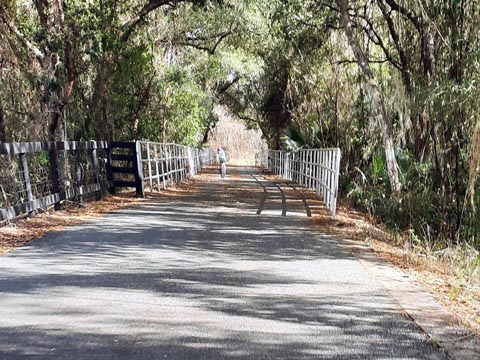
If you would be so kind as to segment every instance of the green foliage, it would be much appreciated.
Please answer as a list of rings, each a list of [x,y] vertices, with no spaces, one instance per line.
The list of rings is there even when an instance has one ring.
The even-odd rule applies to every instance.
[[[49,156],[48,152],[40,152],[38,156],[38,160],[40,164],[40,165],[44,166],[48,165],[50,160],[49,161]]]
[[[284,134],[281,139],[282,143],[282,148],[286,150],[287,151],[295,151],[301,148],[305,143],[305,139],[304,139],[302,134],[299,130],[292,126],[289,126],[284,132]]]
[[[372,177],[375,179],[380,179],[381,181],[381,178],[384,172],[385,159],[384,155],[381,151],[380,153],[377,153],[373,156],[371,165],[372,167]]]
[[[212,103],[210,99],[206,97],[200,86],[196,83],[194,78],[191,73],[183,71],[175,67],[168,72],[166,78],[167,82],[175,85],[175,90],[166,102],[168,122],[167,126],[171,129],[172,141],[187,145],[196,145],[200,143],[203,132],[204,125],[208,123],[212,109]]]
[[[61,111],[61,124],[67,124],[67,136],[77,139],[142,139],[198,145],[217,120],[212,110],[216,104],[227,106],[233,114],[244,120],[248,127],[261,129],[271,148],[328,147],[339,146],[342,151],[341,193],[349,201],[395,229],[409,231],[414,242],[457,243],[479,247],[480,217],[466,200],[471,168],[471,130],[478,120],[480,49],[479,29],[480,5],[474,0],[433,2],[425,10],[415,6],[407,8],[413,16],[406,16],[384,2],[361,1],[351,11],[355,34],[370,61],[369,65],[385,101],[386,112],[391,120],[403,190],[397,198],[392,197],[380,131],[365,82],[342,30],[335,2],[266,0],[254,1],[237,0],[172,2],[169,6],[160,6],[137,22],[139,12],[149,1],[89,1],[72,0],[64,7],[65,23],[63,28],[57,24],[51,29],[41,22],[37,9],[25,1],[9,2],[7,11],[25,39],[47,54],[44,62],[36,60],[24,41],[5,27],[0,28],[2,64],[0,82],[0,99],[4,105],[9,139],[37,140],[46,134],[52,111]],[[71,45],[74,71],[67,72],[66,45]],[[64,100],[69,76],[73,76],[71,95]],[[477,190],[473,195],[473,204],[480,209],[480,196]],[[47,64],[52,52],[59,58],[56,64]]]

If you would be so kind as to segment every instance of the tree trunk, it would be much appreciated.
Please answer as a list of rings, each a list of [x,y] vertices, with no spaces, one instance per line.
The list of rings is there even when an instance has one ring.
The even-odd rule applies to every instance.
[[[208,123],[205,129],[201,144],[203,145],[207,143],[208,141],[209,135],[214,126],[215,126],[213,121],[212,121]]]
[[[134,138],[138,140],[138,130],[140,122],[140,116],[142,111],[146,106],[147,105],[150,98],[150,93],[153,80],[155,75],[151,77],[147,86],[142,93],[139,99],[138,105],[134,115],[133,124],[133,134]]]
[[[6,128],[4,112],[3,104],[0,103],[0,142],[6,142]]]
[[[403,48],[401,44],[400,37],[395,27],[394,21],[392,17],[392,12],[388,10],[386,6],[382,0],[377,0],[377,3],[387,23],[390,35],[394,43],[397,50],[400,61],[401,66],[400,70],[402,77],[403,82],[407,92],[411,94],[413,90],[412,85],[410,74],[410,66],[409,59]]]
[[[375,81],[366,56],[363,52],[355,36],[348,11],[348,0],[337,0],[340,10],[343,25],[351,48],[368,86],[373,102],[373,109],[379,125],[385,152],[388,173],[393,195],[397,196],[401,189],[401,184],[399,178],[398,166],[395,155],[393,136],[392,124],[387,114],[382,96],[376,82]]]
[[[65,24],[64,5],[63,0],[35,0],[34,3],[36,7],[40,22],[46,36],[45,40],[47,44],[45,47],[43,56],[38,56],[43,75],[49,82],[42,85],[43,96],[41,101],[44,109],[49,112],[43,116],[47,124],[48,134],[48,139],[52,141],[58,140],[57,135],[60,125],[61,116],[70,99],[75,79],[75,72],[73,58],[73,52],[72,41],[70,33]],[[63,58],[60,56],[63,49]]]
[[[91,112],[89,117],[85,121],[85,131],[90,135],[105,140],[112,140],[114,136],[113,131],[114,127],[113,120],[108,115],[108,108],[107,110],[110,94],[111,79],[109,76],[109,68],[112,72],[116,70],[116,64],[109,60],[109,52],[104,52],[97,65],[96,76],[94,82],[94,91],[91,100]]]
[[[163,121],[162,138],[162,143],[165,144],[167,143],[166,133],[167,123],[167,119],[166,112],[165,110]]]

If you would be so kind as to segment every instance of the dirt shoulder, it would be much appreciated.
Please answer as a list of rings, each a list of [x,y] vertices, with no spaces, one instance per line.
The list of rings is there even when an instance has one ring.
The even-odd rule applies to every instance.
[[[456,316],[461,324],[471,329],[480,335],[480,288],[478,279],[465,279],[455,274],[448,262],[440,258],[418,253],[409,248],[408,243],[401,244],[401,240],[397,239],[367,216],[347,206],[340,206],[335,221],[327,214],[321,213],[314,216],[315,224],[323,231],[341,238],[356,242],[371,249],[381,258],[415,278],[425,291],[430,293],[445,307]]]
[[[25,216],[17,218],[13,221],[3,224],[0,228],[0,256],[7,252],[21,245],[39,238],[50,232],[59,231],[66,227],[80,224],[90,219],[98,217],[106,213],[142,202],[147,201],[147,199],[138,198],[133,190],[129,192],[122,192],[115,195],[106,195],[101,199],[97,201],[85,201],[82,207],[79,207],[77,203],[68,202],[63,205],[63,209],[59,211],[55,211],[51,208],[40,212],[34,217],[30,218]],[[189,179],[183,183],[171,187],[166,191],[159,192],[149,196],[174,196],[191,190],[196,179]]]
[[[57,211],[50,209],[41,212],[34,217],[22,217],[3,225],[0,229],[0,255],[17,247],[23,244],[41,237],[50,232],[62,230],[66,227],[79,224],[108,212],[119,209],[144,200],[136,197],[134,193],[126,192],[115,195],[108,195],[97,201],[88,201],[83,204],[83,207],[79,207],[78,204],[70,203],[63,204],[64,209]]]

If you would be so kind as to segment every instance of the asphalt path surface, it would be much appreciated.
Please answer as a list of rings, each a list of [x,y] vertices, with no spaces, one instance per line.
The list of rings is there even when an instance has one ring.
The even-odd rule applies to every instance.
[[[433,346],[425,334],[404,314],[396,303],[353,255],[339,245],[334,238],[319,233],[309,226],[308,212],[315,212],[297,189],[286,182],[267,180],[253,168],[235,168],[222,180],[218,174],[203,175],[189,191],[175,195],[151,197],[144,203],[120,210],[84,224],[45,236],[0,258],[0,359],[47,358],[78,359],[433,359],[441,359],[445,356]]]

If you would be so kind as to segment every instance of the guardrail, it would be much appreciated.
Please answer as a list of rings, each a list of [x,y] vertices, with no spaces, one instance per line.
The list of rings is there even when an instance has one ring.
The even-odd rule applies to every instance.
[[[57,142],[0,143],[0,221],[9,220],[23,214],[35,215],[38,210],[53,205],[59,210],[63,201],[68,200],[77,201],[81,206],[85,195],[92,194],[99,200],[107,190],[114,194],[116,188],[134,187],[138,196],[144,196],[145,184],[153,191],[154,186],[160,189],[182,181],[188,176],[196,175],[205,165],[210,165],[215,157],[211,149],[197,149],[175,144],[167,144],[147,142],[60,141]]]
[[[140,142],[143,179],[144,185],[149,187],[150,191],[165,189],[169,186],[183,181],[189,176],[194,176],[204,167],[213,163],[214,157],[212,149],[208,148],[199,149],[171,143],[167,144],[144,141]]]
[[[27,214],[34,215],[37,210],[55,204],[55,209],[59,210],[61,201],[75,199],[81,203],[84,195],[93,193],[97,199],[101,196],[102,186],[106,189],[106,172],[105,161],[107,157],[108,143],[100,141],[83,141],[79,142],[71,141],[53,142],[0,143],[0,160],[2,165],[0,169],[0,220],[10,220],[21,214]]]
[[[339,148],[330,148],[326,149],[309,149],[299,150],[295,152],[288,152],[277,150],[268,150],[257,154],[256,159],[257,166],[263,166],[275,174],[283,177],[315,191],[319,195],[330,210],[333,217],[335,218],[338,193],[338,184],[341,153]]]

